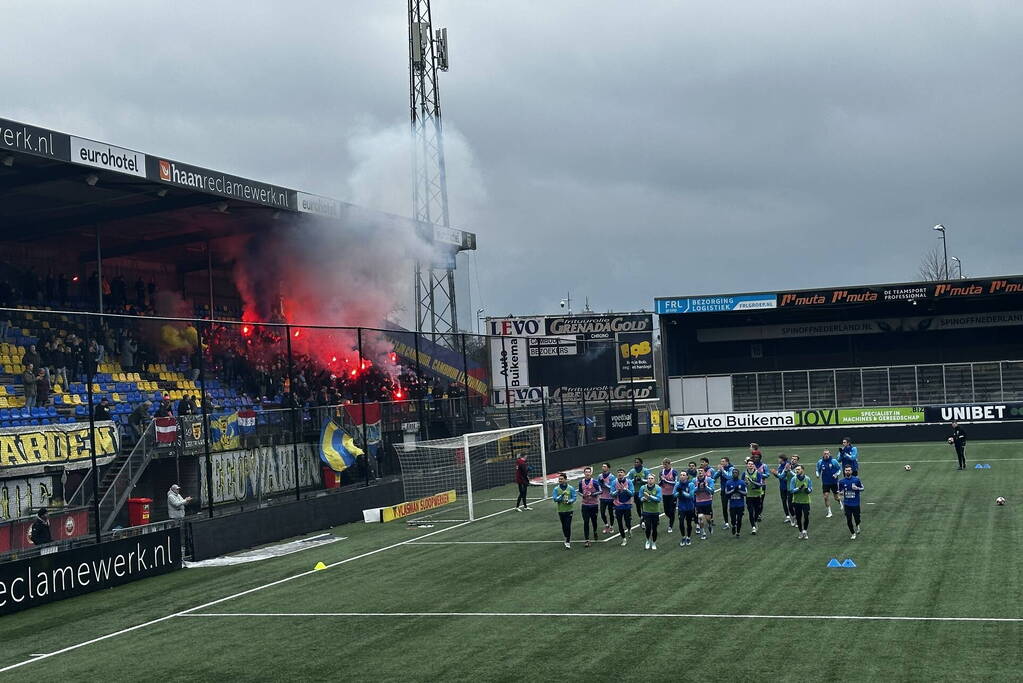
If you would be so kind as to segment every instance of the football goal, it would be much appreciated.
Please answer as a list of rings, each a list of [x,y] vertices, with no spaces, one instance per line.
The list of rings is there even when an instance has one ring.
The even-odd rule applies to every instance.
[[[400,463],[406,501],[416,501],[450,491],[455,491],[455,500],[445,505],[410,516],[410,523],[470,521],[487,514],[511,507],[516,498],[515,471],[517,458],[524,456],[531,468],[530,479],[538,479],[545,498],[548,491],[545,444],[542,424],[471,433],[456,437],[398,444],[396,448]],[[536,500],[539,489],[529,495]]]

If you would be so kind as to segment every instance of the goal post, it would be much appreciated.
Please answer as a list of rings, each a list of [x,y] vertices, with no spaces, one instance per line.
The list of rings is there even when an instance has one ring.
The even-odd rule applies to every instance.
[[[532,469],[531,480],[539,472],[539,482],[530,487],[534,501],[541,489],[543,498],[547,497],[549,489],[543,426],[539,424],[526,426],[469,433],[456,437],[398,444],[396,449],[401,467],[405,501],[416,501],[449,491],[455,491],[455,501],[415,515],[410,519],[410,523],[472,521],[484,515],[512,507],[518,492],[515,483],[516,460],[524,455]]]

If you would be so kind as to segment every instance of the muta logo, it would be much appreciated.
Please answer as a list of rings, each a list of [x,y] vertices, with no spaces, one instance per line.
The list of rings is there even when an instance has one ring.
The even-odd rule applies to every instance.
[[[159,176],[161,180],[166,181],[171,181],[172,177],[171,166],[170,162],[161,160],[159,162]]]
[[[64,529],[67,536],[73,536],[75,529],[75,524],[74,520],[72,516],[68,516],[65,521],[64,525]]]

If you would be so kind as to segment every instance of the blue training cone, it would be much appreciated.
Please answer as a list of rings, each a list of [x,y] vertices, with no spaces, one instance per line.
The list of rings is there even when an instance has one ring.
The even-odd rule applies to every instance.
[[[983,466],[979,463],[975,465],[975,469],[983,469]]]
[[[842,566],[839,561],[835,558],[831,558],[827,565],[828,568],[838,568]]]
[[[991,469],[991,465],[989,464],[984,464],[983,467],[985,469]]]
[[[858,566],[851,559],[847,559],[842,562],[841,567],[846,568],[855,568]]]

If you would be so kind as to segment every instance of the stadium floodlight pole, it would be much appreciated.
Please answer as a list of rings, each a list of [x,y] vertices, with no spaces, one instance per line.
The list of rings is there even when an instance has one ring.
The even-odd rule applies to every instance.
[[[292,334],[290,324],[285,324],[285,330],[288,374],[288,395],[291,405],[289,410],[293,447],[293,462],[295,481],[295,489],[296,501],[301,500],[300,489],[298,445],[298,438],[296,422],[296,414],[297,404],[295,392],[293,359],[291,339]]]
[[[944,280],[949,280],[948,257],[947,248],[946,229],[943,224],[936,224],[933,229],[936,231],[940,232],[940,237],[943,243],[944,263]]]
[[[957,256],[953,256],[949,258],[951,258],[955,263],[957,267],[958,271],[958,279],[963,279],[962,265],[961,261]]]
[[[99,504],[100,500],[98,484],[98,469],[95,444],[96,438],[93,385],[94,372],[93,368],[96,361],[87,359],[86,366],[87,400],[89,415],[89,432],[90,456],[92,472],[93,506],[93,516],[95,528],[95,542],[100,544],[102,536]],[[90,338],[92,334],[92,324],[90,315],[86,313],[86,337]]]
[[[357,340],[359,360],[359,373],[358,377],[360,386],[360,404],[362,428],[362,440],[364,452],[363,456],[365,469],[364,476],[364,485],[368,488],[370,481],[370,451],[367,434],[366,415],[366,383],[364,373],[365,367],[365,363],[363,355],[363,327],[357,328]]]
[[[470,459],[469,434],[467,433],[462,436],[463,446],[463,456],[466,480],[467,492],[467,501],[469,521],[474,521],[473,491]]]
[[[477,335],[481,334],[481,322],[486,308],[482,308],[477,309],[476,314]]]

